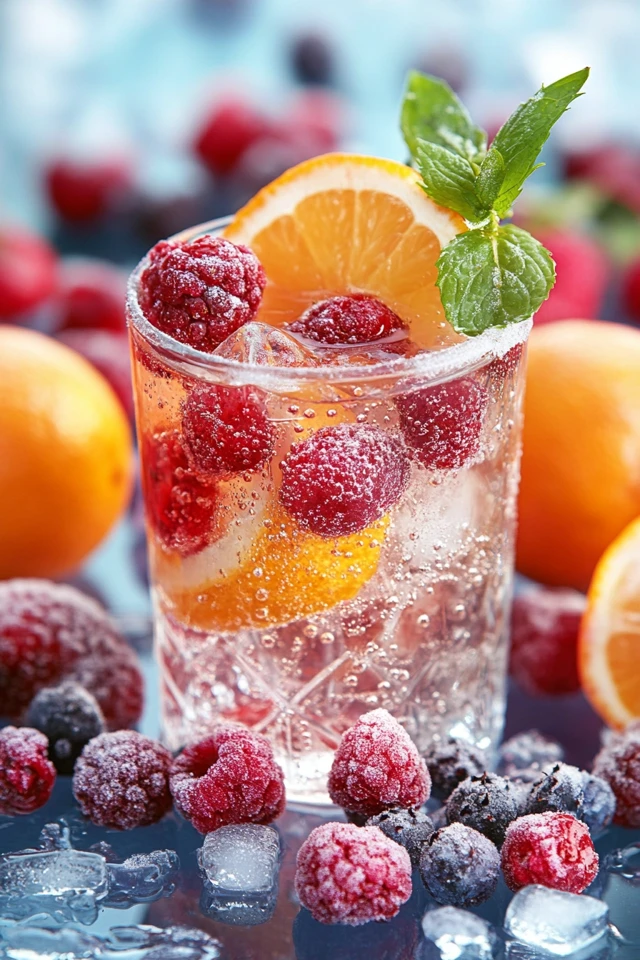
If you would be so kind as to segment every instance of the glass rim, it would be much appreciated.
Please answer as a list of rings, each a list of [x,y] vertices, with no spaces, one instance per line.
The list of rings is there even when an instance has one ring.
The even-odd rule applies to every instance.
[[[204,352],[176,340],[151,324],[143,314],[138,298],[138,286],[141,274],[150,261],[148,252],[130,274],[127,286],[127,323],[150,345],[161,352],[164,359],[179,366],[185,365],[236,377],[241,373],[244,381],[250,373],[252,382],[310,382],[355,383],[380,379],[414,376],[430,381],[443,381],[463,373],[473,371],[504,355],[515,346],[526,341],[533,324],[532,317],[500,328],[489,328],[478,335],[437,350],[426,350],[411,357],[396,356],[369,364],[336,366],[300,367],[265,365],[241,361]],[[199,236],[218,233],[231,222],[233,216],[226,216],[185,229],[168,238],[169,242],[194,239]]]

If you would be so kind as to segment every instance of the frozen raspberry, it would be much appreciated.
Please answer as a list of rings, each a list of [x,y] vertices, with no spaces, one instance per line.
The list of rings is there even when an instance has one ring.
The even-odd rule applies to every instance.
[[[142,448],[142,481],[145,492],[145,502],[149,524],[166,549],[178,551],[182,556],[189,556],[202,550],[212,540],[214,523],[219,496],[217,486],[214,481],[198,476],[192,468],[178,430],[164,431],[152,437],[143,437]]]
[[[500,749],[498,770],[503,775],[513,780],[524,782],[533,782],[539,778],[543,768],[551,764],[555,764],[562,761],[564,757],[564,751],[560,744],[548,739],[536,730],[529,730],[516,735],[503,743]]]
[[[230,173],[250,146],[267,135],[271,129],[271,125],[267,119],[251,105],[236,98],[231,98],[218,104],[206,118],[197,135],[194,145],[195,152],[206,166],[216,175],[224,175]]]
[[[51,203],[57,214],[64,220],[75,223],[90,223],[119,208],[131,189],[131,171],[127,161],[119,158],[86,160],[60,159],[51,164],[46,173],[45,179],[47,192]]]
[[[128,416],[133,420],[134,408],[128,336],[125,332],[117,333],[109,330],[89,329],[69,329],[58,334],[57,339],[84,356],[107,380],[116,394]]]
[[[430,792],[430,776],[424,763],[405,729],[385,709],[377,709],[363,715],[343,736],[334,758],[328,781],[329,793],[332,801],[350,812],[373,816],[391,807],[419,807],[428,799]]]
[[[171,774],[171,791],[178,811],[203,834],[228,824],[249,823],[269,824],[283,812],[285,804],[284,776],[281,769],[275,761],[270,743],[265,737],[236,725],[223,725],[211,736],[193,745],[186,747],[173,763]]]
[[[326,923],[341,923],[355,926],[372,921],[388,920],[397,914],[401,905],[409,899],[412,890],[410,858],[405,849],[385,836],[376,828],[331,822],[315,828],[298,851],[295,881],[295,889],[301,904],[308,909],[316,920]]]
[[[29,706],[26,717],[27,724],[45,734],[49,742],[49,756],[60,774],[71,774],[76,761],[83,749],[90,740],[104,732],[104,719],[98,703],[93,696],[75,682],[68,681],[58,686],[42,689],[36,695]]]
[[[459,823],[454,823],[437,831],[423,847],[420,862],[420,872],[424,883],[432,897],[440,904],[464,907],[477,905],[490,898],[497,885],[500,869],[500,855],[496,847],[488,838],[471,828]]]
[[[363,344],[378,340],[405,326],[401,318],[377,298],[364,294],[357,294],[349,296],[336,296],[316,303],[291,325],[290,331],[324,344]]]
[[[636,730],[625,735],[617,735],[611,738],[598,754],[593,762],[593,773],[608,782],[612,789],[616,799],[614,822],[619,825],[632,828],[640,828],[640,731]]]
[[[96,825],[126,830],[148,825],[161,819],[171,809],[172,801],[169,786],[169,773],[172,761],[171,753],[159,743],[135,731],[121,731],[99,735],[86,746],[76,763],[73,779],[73,793],[83,812]]]
[[[519,796],[508,780],[493,773],[484,773],[480,776],[462,781],[449,797],[446,806],[448,824],[459,822],[474,829],[488,837],[498,848],[502,845],[507,828],[511,822],[519,816],[520,811]]]
[[[143,702],[143,682],[135,653],[120,635],[103,609],[94,601],[72,587],[43,580],[17,580],[0,582],[0,711],[6,716],[19,718],[39,690],[66,680],[74,680],[96,697],[110,730],[128,726],[139,720]]]
[[[187,242],[160,241],[149,253],[149,262],[139,281],[139,300],[141,309],[150,323],[176,340],[204,352],[211,352],[236,329],[255,318],[266,282],[264,270],[256,257],[248,248],[221,238],[207,235]]]
[[[0,814],[12,816],[31,813],[45,804],[51,795],[56,778],[55,768],[48,757],[48,740],[40,731],[26,727],[18,728],[8,726],[0,730]]]
[[[193,467],[202,474],[219,475],[238,473],[255,469],[267,461],[274,451],[275,428],[268,418],[265,403],[257,389],[246,386],[231,387],[210,384],[195,387],[184,402],[182,412],[182,422],[184,445]]]
[[[587,824],[592,836],[597,837],[612,823],[616,808],[616,797],[609,783],[601,777],[583,771],[584,801],[580,819]]]
[[[535,695],[574,693],[580,687],[577,665],[577,643],[581,620],[585,607],[585,597],[572,590],[535,587],[516,595],[513,604],[511,622],[511,638],[510,673],[524,690]]]
[[[549,296],[535,315],[534,322],[538,325],[559,320],[578,317],[586,319],[599,317],[605,292],[611,275],[611,269],[606,256],[600,244],[586,234],[562,230],[535,233],[541,243],[551,252],[557,268],[557,280]]]
[[[478,454],[487,398],[486,391],[479,383],[469,378],[461,378],[395,398],[400,417],[400,425],[407,445],[413,450],[417,459],[428,469],[458,469],[471,461]]]
[[[379,828],[389,838],[404,847],[409,854],[412,866],[417,867],[419,863],[422,846],[434,831],[434,826],[431,820],[424,812],[412,809],[392,808],[368,819],[365,825]]]
[[[303,442],[294,444],[282,464],[282,483],[279,494],[281,502],[302,526],[323,537],[340,537],[360,531],[379,518],[399,499],[407,485],[409,477],[409,463],[401,440],[373,425],[342,424],[336,427],[323,427]]]
[[[52,308],[55,330],[96,329],[122,333],[126,332],[125,306],[126,290],[126,276],[119,268],[105,261],[85,259],[71,259],[63,264]]]
[[[425,761],[431,777],[433,797],[442,800],[446,800],[458,784],[470,777],[478,777],[487,770],[487,761],[483,751],[476,747],[463,741],[450,738],[442,743],[434,743],[425,755]]]
[[[598,856],[593,845],[587,826],[568,813],[548,812],[524,816],[513,822],[508,829],[502,849],[502,867],[506,883],[514,891],[531,884],[537,884],[564,891],[579,894],[595,879],[598,871]]]
[[[1,227],[0,232],[0,321],[17,319],[40,305],[53,293],[56,283],[57,257],[52,247],[42,238],[25,230],[12,227]]]
[[[581,820],[584,803],[584,773],[576,767],[563,763],[558,763],[543,772],[541,777],[532,785],[526,807],[527,814],[533,814],[547,812],[569,812]]]
[[[329,85],[334,81],[335,67],[333,53],[330,43],[326,37],[316,32],[308,32],[297,37],[292,45],[291,54],[292,69],[297,80],[305,84]]]

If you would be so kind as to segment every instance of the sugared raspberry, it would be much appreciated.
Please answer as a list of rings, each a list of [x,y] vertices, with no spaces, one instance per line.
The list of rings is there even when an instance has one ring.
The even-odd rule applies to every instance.
[[[237,98],[230,98],[218,104],[206,118],[194,142],[195,151],[204,164],[216,175],[224,175],[230,173],[250,146],[270,133],[271,125],[267,119],[251,105]]]
[[[46,172],[45,181],[49,199],[56,212],[62,219],[76,223],[88,223],[102,217],[120,207],[129,192],[131,184],[131,173],[129,163],[121,158],[84,160],[68,158],[63,158],[53,162]]]
[[[128,338],[125,332],[117,333],[109,330],[89,329],[68,329],[57,335],[57,339],[84,356],[107,380],[120,400],[128,416],[133,420],[134,408]]]
[[[579,894],[595,879],[598,871],[598,858],[587,826],[568,813],[549,812],[520,817],[508,828],[501,856],[502,868],[507,885],[513,892],[531,883]]]
[[[508,780],[493,773],[484,773],[478,777],[472,777],[461,782],[448,799],[446,809],[448,824],[459,822],[474,829],[488,837],[498,847],[502,846],[507,828],[512,821],[518,817],[520,810],[519,797]]]
[[[564,757],[564,750],[560,744],[545,737],[538,730],[528,730],[516,735],[503,743],[500,748],[498,772],[512,780],[531,783],[539,778],[543,768],[550,764],[554,764],[562,761]]]
[[[40,731],[26,727],[18,728],[8,726],[0,730],[0,814],[12,816],[30,813],[44,805],[51,795],[56,778],[55,768],[48,757],[48,740]]]
[[[400,424],[406,443],[414,452],[417,459],[428,469],[457,469],[472,461],[479,451],[487,396],[483,387],[473,379],[462,378],[397,397],[396,402],[400,417]]]
[[[580,687],[577,665],[577,643],[581,620],[585,607],[585,598],[573,590],[533,587],[517,595],[514,600],[511,619],[511,638],[510,673],[524,690],[535,695],[546,694],[562,694],[577,691]]]
[[[161,542],[167,549],[176,551],[185,556],[196,554],[211,542],[218,499],[218,490],[215,482],[198,476],[191,467],[178,430],[169,430],[151,437],[142,437],[142,482],[145,493],[145,504],[149,523]]]
[[[126,287],[126,276],[118,267],[105,261],[86,259],[71,259],[63,264],[58,285],[52,307],[53,319],[56,331],[75,329],[96,329],[124,333],[126,329],[125,309]]]
[[[405,326],[401,318],[381,301],[374,297],[366,294],[355,294],[348,296],[336,296],[316,303],[290,326],[292,332],[324,344],[363,344],[378,340]]]
[[[73,779],[73,793],[83,812],[94,824],[126,830],[148,825],[161,819],[171,809],[172,801],[169,786],[169,774],[172,758],[168,750],[159,743],[135,731],[121,731],[99,735],[86,746],[76,763]]]
[[[526,805],[526,813],[531,814],[547,812],[569,812],[581,820],[584,803],[584,773],[576,767],[563,763],[557,763],[543,772],[538,780],[532,785]]]
[[[279,494],[281,502],[302,526],[323,537],[340,537],[360,531],[379,518],[400,498],[409,480],[409,463],[401,439],[372,425],[343,424],[339,426],[322,428],[302,442],[294,444],[282,464],[282,483]]]
[[[326,923],[341,923],[355,926],[372,921],[388,920],[397,914],[401,905],[409,899],[412,890],[410,857],[405,849],[385,836],[376,828],[331,822],[315,828],[300,848],[297,857],[295,889],[301,904],[308,909],[316,920]]]
[[[463,907],[477,905],[489,899],[497,885],[500,869],[500,856],[496,847],[488,838],[471,828],[459,823],[454,823],[437,831],[423,846],[420,862],[420,872],[424,883],[432,897],[440,904]]]
[[[52,247],[42,238],[25,230],[12,227],[1,227],[0,232],[0,321],[16,319],[36,308],[52,294],[56,285],[57,257]]]
[[[379,708],[363,715],[343,736],[334,758],[328,781],[329,793],[332,801],[350,812],[373,816],[391,807],[419,807],[428,799],[430,792],[430,778],[426,766],[406,731],[386,710]]]
[[[56,687],[44,688],[38,692],[29,706],[26,717],[27,724],[45,734],[49,743],[49,756],[60,774],[72,774],[76,759],[89,741],[104,732],[104,719],[98,703],[93,696],[73,681],[68,681]]]
[[[256,257],[248,248],[221,238],[207,235],[187,242],[160,241],[149,253],[149,264],[143,272],[139,284],[139,300],[142,311],[150,323],[176,340],[204,352],[211,352],[239,327],[255,318],[266,282],[264,270]]]
[[[419,863],[422,846],[434,831],[434,825],[430,818],[421,811],[412,809],[392,808],[368,819],[365,825],[379,828],[386,836],[405,848],[409,854],[412,866],[417,867]]]
[[[431,777],[433,797],[445,801],[457,786],[463,781],[470,777],[477,777],[486,771],[488,766],[486,758],[482,750],[463,741],[450,738],[442,743],[434,743],[425,754],[425,761]]]
[[[267,461],[274,451],[275,428],[268,418],[265,403],[257,389],[249,386],[227,386],[208,384],[194,387],[182,407],[182,422],[184,445],[191,463],[197,471],[210,475],[226,475],[255,469]]]
[[[264,824],[270,823],[283,813],[285,802],[284,776],[281,769],[275,761],[270,743],[265,737],[236,725],[223,725],[211,736],[193,745],[186,747],[173,763],[171,774],[171,789],[177,810],[203,834],[224,825],[250,822]]]
[[[593,765],[593,773],[608,782],[612,789],[616,799],[614,822],[622,826],[633,828],[640,828],[640,730],[636,729],[625,735],[617,735],[611,738],[596,756]]]
[[[19,718],[39,690],[66,680],[73,680],[90,692],[98,702],[110,730],[128,726],[139,720],[143,702],[143,681],[135,653],[120,635],[103,609],[93,600],[71,587],[42,580],[17,580],[0,582],[0,711],[6,716]]]

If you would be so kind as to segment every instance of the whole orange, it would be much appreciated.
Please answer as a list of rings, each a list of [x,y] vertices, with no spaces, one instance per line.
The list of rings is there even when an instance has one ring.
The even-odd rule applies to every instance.
[[[522,476],[519,500],[519,525],[517,545],[517,567],[523,574],[551,585],[566,585],[585,591],[600,555],[628,523],[640,514],[640,331],[617,324],[595,321],[569,320],[534,328],[529,341],[524,417]]]
[[[31,330],[3,325],[0,329],[0,579],[21,576],[55,577],[74,569],[104,537],[129,501],[132,475],[132,444],[129,426],[124,411],[108,383],[88,362],[69,348]]]

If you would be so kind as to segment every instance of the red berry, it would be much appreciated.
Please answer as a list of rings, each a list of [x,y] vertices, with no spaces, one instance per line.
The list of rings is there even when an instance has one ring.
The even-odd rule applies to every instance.
[[[336,150],[339,145],[345,125],[345,103],[342,97],[326,90],[314,89],[305,91],[298,95],[287,112],[286,123],[291,136],[316,143],[316,149],[318,153]]]
[[[56,685],[63,680],[74,680],[95,696],[111,729],[129,726],[140,718],[143,700],[143,682],[135,653],[120,635],[103,609],[94,601],[72,587],[43,580],[16,580],[0,582],[0,711],[7,716],[18,719],[37,692],[44,687]]]
[[[629,264],[624,273],[622,280],[622,299],[625,312],[629,319],[636,323],[640,323],[640,259],[636,259]]]
[[[593,773],[608,782],[612,789],[616,798],[614,822],[619,825],[635,829],[640,828],[640,731],[636,729],[624,733],[614,735],[598,754],[593,762]]]
[[[355,926],[372,921],[389,920],[397,914],[402,904],[409,899],[412,889],[410,858],[406,850],[375,827],[359,827],[349,824],[331,822],[323,824],[313,830],[298,852],[295,879],[295,889],[301,904],[308,909],[316,920],[325,923],[340,923]]]
[[[73,780],[73,791],[84,815],[97,825],[126,830],[155,823],[171,809],[172,802],[169,786],[169,773],[172,761],[171,753],[159,743],[135,731],[120,731],[100,735],[89,742],[76,762]]]
[[[231,172],[247,149],[270,131],[271,126],[268,120],[251,105],[236,98],[231,98],[217,105],[205,120],[194,142],[195,151],[204,164],[216,175],[224,175]]]
[[[577,661],[577,644],[581,621],[585,606],[585,598],[574,590],[533,587],[517,595],[514,599],[511,620],[511,636],[510,673],[524,690],[535,695],[571,693],[580,689]]]
[[[339,426],[322,428],[304,441],[294,444],[282,464],[282,483],[279,494],[281,503],[302,526],[323,537],[339,537],[360,531],[379,518],[398,500],[409,481],[409,463],[401,439],[376,427],[344,424]]]
[[[179,242],[160,241],[149,253],[149,262],[140,279],[139,298],[141,307],[148,321],[178,341],[205,352],[211,352],[234,331],[254,318],[259,307],[266,280],[264,270],[255,255],[246,247],[234,244],[220,237],[204,236],[191,241]]]
[[[199,552],[211,542],[218,500],[218,490],[215,482],[200,477],[192,470],[178,430],[170,430],[150,437],[142,437],[142,482],[145,494],[145,504],[149,523],[161,542],[167,549],[176,551],[183,556],[188,556]]]
[[[587,236],[566,231],[557,231],[546,233],[537,232],[537,238],[549,249],[556,264],[557,280],[549,296],[535,315],[535,325],[565,319],[594,319],[599,315],[610,274],[610,268],[605,255],[599,245]]]
[[[404,728],[385,709],[376,709],[362,716],[343,736],[335,755],[329,777],[328,788],[332,801],[352,813],[373,816],[393,806],[404,808],[419,807],[429,798],[431,783],[427,767]]]
[[[564,891],[579,894],[594,880],[598,872],[598,857],[586,825],[568,813],[549,812],[520,817],[508,827],[501,855],[501,861],[505,880],[510,889],[515,891],[530,884],[537,884]]]
[[[48,741],[46,736],[37,730],[27,727],[17,728],[9,725],[0,731],[0,814],[12,816],[31,813],[44,805],[51,795],[56,778],[55,767],[48,758]]]
[[[469,378],[462,378],[397,397],[396,402],[400,418],[400,425],[407,445],[412,448],[418,460],[429,469],[457,469],[469,463],[478,453],[487,399],[486,391],[478,382]]]
[[[508,377],[512,376],[520,364],[524,350],[524,344],[518,343],[509,350],[502,356],[497,358],[490,363],[488,367],[488,371],[494,381],[500,384],[504,382]]]
[[[275,429],[268,419],[265,404],[258,391],[251,387],[227,387],[219,385],[203,385],[193,388],[183,405],[182,422],[184,445],[190,460],[195,469],[205,474],[220,475],[237,473],[255,469],[269,459],[274,449]]]
[[[124,333],[126,329],[125,308],[126,286],[126,277],[120,269],[109,263],[96,260],[72,260],[63,265],[58,287],[52,307],[56,331],[71,329],[98,329]]]
[[[266,738],[239,726],[223,725],[211,736],[193,745],[186,747],[173,763],[170,784],[176,808],[200,833],[206,833],[228,824],[251,823],[269,824],[283,812],[285,804],[284,776],[273,755],[272,747]]]
[[[401,318],[377,298],[364,294],[357,294],[350,296],[336,296],[316,303],[291,325],[291,331],[325,344],[361,344],[375,341],[387,336],[395,330],[403,329],[405,325]]]
[[[109,330],[95,329],[71,329],[62,331],[56,338],[75,350],[96,367],[109,383],[118,397],[129,417],[133,419],[134,409],[128,336],[124,332],[118,333]]]
[[[15,319],[37,307],[53,293],[56,283],[57,258],[55,252],[44,239],[23,229],[5,227],[0,230],[0,321]]]
[[[47,170],[45,178],[47,190],[51,204],[62,219],[76,223],[88,223],[96,220],[117,208],[130,188],[131,176],[128,162],[121,159],[76,160],[68,158],[55,161]]]

